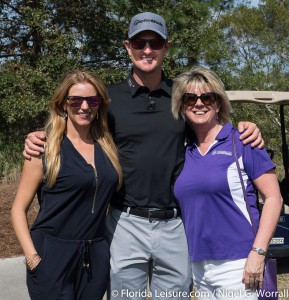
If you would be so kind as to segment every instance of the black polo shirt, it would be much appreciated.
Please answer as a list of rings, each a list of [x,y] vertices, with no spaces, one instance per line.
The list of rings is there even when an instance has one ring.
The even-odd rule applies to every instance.
[[[178,207],[173,194],[173,184],[176,176],[183,163],[184,154],[185,125],[183,120],[177,121],[173,118],[171,111],[171,102],[172,82],[163,74],[159,89],[151,91],[146,87],[137,84],[131,73],[129,77],[121,83],[114,85],[109,88],[109,95],[111,99],[111,103],[108,117],[110,129],[119,152],[120,162],[122,167],[124,180],[122,189],[113,197],[112,203],[128,206],[136,207],[169,208]]]

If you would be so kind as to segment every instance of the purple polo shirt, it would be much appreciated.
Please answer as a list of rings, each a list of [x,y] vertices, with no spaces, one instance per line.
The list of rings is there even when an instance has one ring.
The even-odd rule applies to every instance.
[[[233,152],[232,135],[234,131],[238,158],[241,169],[242,175],[255,223],[259,226],[259,213],[256,205],[257,201],[252,181],[271,169],[275,166],[264,149],[253,148],[249,145],[244,146],[239,140],[239,134],[230,123],[226,123],[218,134],[215,142],[204,155],[200,153],[195,143],[188,145],[186,151],[184,168],[175,183],[174,192],[181,209],[188,242],[190,257],[191,261],[237,259],[246,258],[251,250],[254,239],[251,223],[247,210]]]

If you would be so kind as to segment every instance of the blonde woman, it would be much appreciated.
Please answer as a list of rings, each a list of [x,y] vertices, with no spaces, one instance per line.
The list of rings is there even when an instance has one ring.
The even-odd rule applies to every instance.
[[[47,137],[47,147],[45,153],[42,157],[25,160],[18,190],[12,208],[11,217],[15,232],[18,238],[23,250],[27,267],[27,285],[31,300],[76,299],[102,299],[107,287],[109,276],[109,248],[104,238],[105,218],[109,201],[114,191],[120,187],[122,179],[121,169],[118,160],[117,150],[108,131],[107,122],[107,113],[109,100],[105,86],[95,74],[86,71],[74,70],[64,75],[49,104],[50,114],[46,127]],[[27,224],[27,211],[36,193],[40,206],[40,211],[30,230]]]
[[[229,123],[231,106],[222,82],[214,72],[208,69],[200,67],[196,67],[178,76],[174,82],[172,98],[172,111],[175,118],[183,118],[188,123],[195,133],[195,139],[186,147],[185,162],[183,168],[175,183],[174,192],[181,209],[188,244],[195,290],[200,299],[229,299],[233,295],[233,299],[257,299],[256,289],[262,286],[265,255],[277,224],[282,205],[282,201],[274,165],[264,149],[252,148],[250,144],[244,145],[239,139],[240,133]],[[252,229],[252,225],[246,205],[234,155],[233,136],[236,143],[237,153],[252,217],[258,229],[255,237]],[[258,189],[265,203],[263,209],[259,223],[259,212],[257,208],[257,199],[254,186]]]

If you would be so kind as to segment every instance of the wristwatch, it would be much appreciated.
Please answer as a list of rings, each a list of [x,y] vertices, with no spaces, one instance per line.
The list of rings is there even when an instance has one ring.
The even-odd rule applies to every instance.
[[[257,252],[259,255],[264,255],[265,256],[267,252],[261,248],[253,247],[252,250],[253,251]]]

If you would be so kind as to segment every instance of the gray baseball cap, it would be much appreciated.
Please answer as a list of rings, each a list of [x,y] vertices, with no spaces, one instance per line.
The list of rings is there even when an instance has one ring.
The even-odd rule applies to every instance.
[[[151,31],[155,32],[161,36],[162,38],[167,39],[167,30],[165,20],[159,15],[149,12],[145,12],[136,15],[132,18],[130,24],[128,33],[128,37],[129,39],[136,35],[137,34],[143,31]]]

